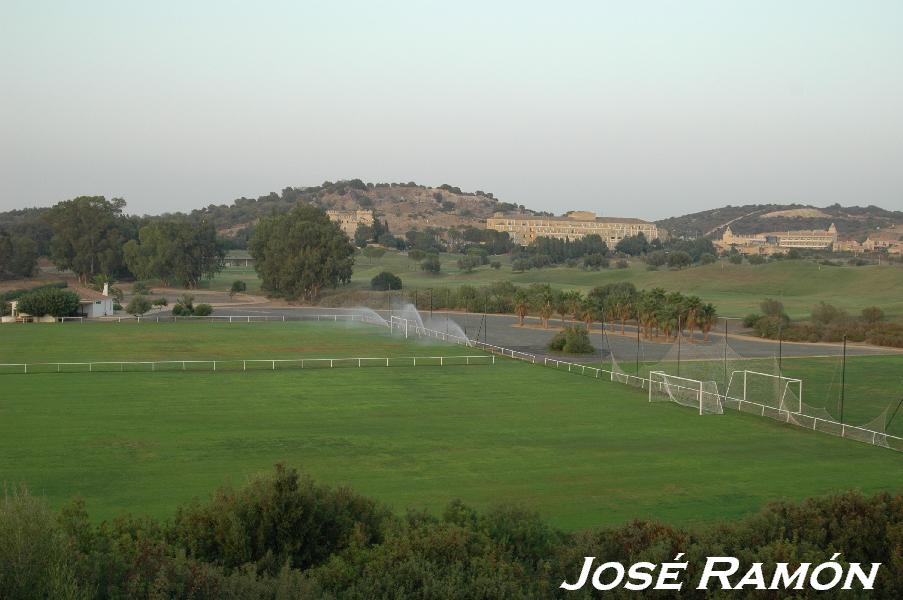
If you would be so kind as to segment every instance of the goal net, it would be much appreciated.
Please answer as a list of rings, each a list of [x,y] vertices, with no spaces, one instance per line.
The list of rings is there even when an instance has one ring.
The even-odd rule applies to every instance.
[[[787,377],[781,375],[750,370],[734,370],[731,374],[725,393],[724,402],[732,407],[746,412],[765,411],[774,411],[798,414],[803,412],[802,393],[802,379]]]
[[[649,402],[669,401],[698,410],[699,414],[724,414],[720,396],[715,382],[692,379],[669,374],[662,371],[652,371],[649,375]]]

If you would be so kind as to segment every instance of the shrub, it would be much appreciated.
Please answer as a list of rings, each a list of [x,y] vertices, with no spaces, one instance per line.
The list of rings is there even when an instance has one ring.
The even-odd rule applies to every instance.
[[[205,303],[201,303],[194,306],[193,313],[194,316],[208,316],[213,313],[213,309],[211,305]]]
[[[646,255],[645,262],[650,266],[658,267],[663,266],[667,263],[668,259],[668,255],[664,251],[660,250],[656,250]]]
[[[521,258],[519,258],[512,261],[512,271],[517,272],[521,272],[527,270],[529,270],[532,266],[529,260]]]
[[[737,265],[741,264],[743,260],[743,255],[738,252],[731,252],[729,256],[729,261],[733,264]]]
[[[241,280],[235,280],[231,285],[229,293],[230,298],[239,293],[242,293],[246,291],[247,287],[246,283]]]
[[[175,316],[190,316],[192,311],[188,311],[185,306],[180,303],[175,304],[172,309],[172,314]]]
[[[667,255],[667,263],[669,267],[679,269],[691,265],[693,261],[689,253],[682,251],[675,251]]]
[[[371,289],[379,291],[396,290],[402,289],[402,281],[400,277],[388,271],[383,271],[371,279],[370,285]]]
[[[151,304],[144,295],[136,295],[131,299],[126,308],[126,312],[133,315],[138,316],[145,314],[151,309]]]
[[[766,258],[761,255],[755,254],[748,257],[749,264],[754,265],[760,265],[766,263]]]
[[[136,282],[133,286],[132,290],[133,294],[138,295],[145,295],[150,293],[151,291],[145,283],[141,282]]]
[[[845,322],[848,317],[846,312],[830,304],[821,302],[814,307],[811,313],[811,321],[816,324],[821,325],[841,324]]]
[[[164,307],[168,306],[168,302],[166,298],[164,297],[160,297],[152,301],[153,306],[157,306]]]
[[[863,308],[861,315],[861,319],[868,324],[873,325],[883,321],[885,317],[883,310],[875,306]]]
[[[75,315],[79,310],[79,298],[77,294],[56,288],[46,288],[28,294],[20,298],[18,306],[18,311],[34,316],[47,316],[61,317]]]
[[[609,267],[610,263],[609,259],[600,254],[596,253],[595,254],[591,254],[585,257],[583,263],[584,268],[592,270],[598,270]]]
[[[115,303],[114,301],[113,307],[114,311],[121,311],[123,310],[123,306],[117,301]]]
[[[629,267],[629,262],[625,259],[619,259],[615,264],[616,268],[621,269],[625,269]]]
[[[490,264],[491,268],[495,270],[499,270],[502,266],[500,261],[492,261]]]
[[[471,272],[474,268],[479,266],[482,264],[480,256],[467,255],[462,257],[457,260],[457,265],[459,269],[465,272]]]
[[[744,327],[749,328],[753,328],[758,320],[763,316],[755,313],[750,313],[743,318],[742,322]]]
[[[421,270],[430,273],[439,273],[441,269],[441,264],[438,256],[431,255],[421,262]]]
[[[713,254],[709,253],[705,253],[700,256],[699,262],[704,265],[712,264],[712,263],[716,262],[716,258]]]
[[[548,345],[549,350],[569,354],[591,354],[596,351],[590,341],[588,332],[583,327],[568,326],[554,336]]]

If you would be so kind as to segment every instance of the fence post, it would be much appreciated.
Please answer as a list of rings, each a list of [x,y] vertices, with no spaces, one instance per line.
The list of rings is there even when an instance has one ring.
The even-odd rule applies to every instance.
[[[272,363],[272,370],[275,370],[275,360],[273,360]]]
[[[246,371],[246,360],[243,360],[243,371]]]

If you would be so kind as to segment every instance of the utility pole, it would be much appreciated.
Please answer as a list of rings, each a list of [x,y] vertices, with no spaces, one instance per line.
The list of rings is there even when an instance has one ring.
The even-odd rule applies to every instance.
[[[843,337],[843,348],[842,371],[841,391],[840,414],[840,422],[842,426],[844,423],[844,412],[845,390],[845,373],[846,359],[847,337],[845,334]]]
[[[727,347],[728,325],[728,320],[725,316],[724,321],[723,346],[723,386],[725,387],[724,392],[725,398],[727,394],[726,385],[728,385],[727,364]]]
[[[640,345],[641,341],[640,336],[640,322],[638,317],[636,328],[636,374],[639,378],[640,370]]]
[[[899,410],[901,405],[903,405],[903,399],[902,397],[891,417],[886,423],[884,431],[886,432],[890,429],[890,425],[891,425]]]

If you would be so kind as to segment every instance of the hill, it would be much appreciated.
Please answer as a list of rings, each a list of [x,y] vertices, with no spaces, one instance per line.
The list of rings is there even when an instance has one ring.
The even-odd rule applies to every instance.
[[[414,183],[365,183],[358,179],[344,181],[328,182],[316,187],[286,188],[279,194],[274,193],[254,199],[240,198],[228,205],[211,205],[202,209],[192,211],[191,215],[211,220],[222,235],[240,237],[260,216],[288,211],[299,202],[306,202],[324,209],[349,210],[372,209],[379,219],[387,221],[392,232],[399,236],[412,229],[422,230],[431,227],[444,229],[479,225],[495,212],[518,212],[528,214],[549,214],[530,210],[523,206],[500,201],[491,193],[482,191],[466,192],[457,187],[445,184],[434,188]]]
[[[863,240],[869,232],[879,228],[886,228],[903,223],[903,211],[889,211],[873,205],[862,207],[858,206],[844,207],[838,204],[822,208],[805,205],[756,204],[739,206],[728,206],[656,221],[657,226],[663,227],[676,236],[696,236],[719,237],[728,224],[735,233],[742,234],[805,229],[827,229],[833,222],[843,237]]]

